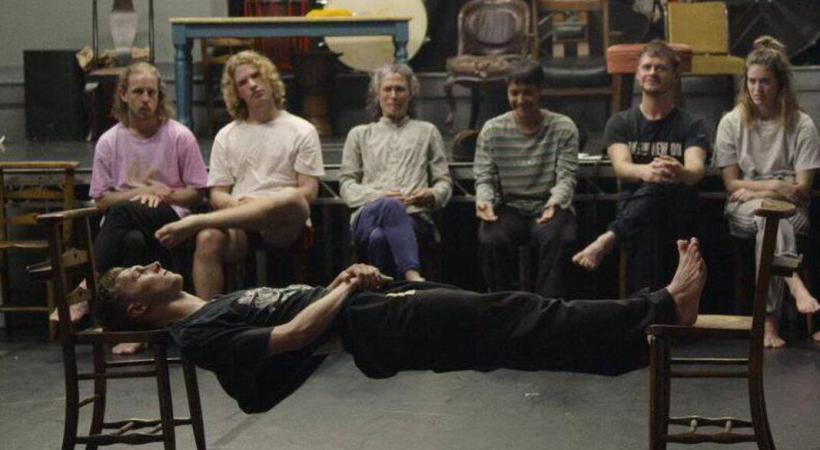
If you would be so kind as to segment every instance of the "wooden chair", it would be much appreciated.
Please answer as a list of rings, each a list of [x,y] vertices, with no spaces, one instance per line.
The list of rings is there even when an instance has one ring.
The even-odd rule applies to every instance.
[[[241,51],[253,48],[253,39],[227,38],[207,38],[201,40],[201,61],[208,127],[208,136],[213,136],[217,128],[217,121],[214,104],[221,97],[220,93],[221,87],[221,72],[224,65],[231,56]]]
[[[693,326],[651,325],[648,330],[651,351],[650,388],[650,449],[665,449],[668,442],[691,444],[707,442],[726,444],[742,442],[756,442],[760,449],[775,449],[766,413],[763,385],[763,337],[768,287],[771,276],[789,276],[798,268],[797,259],[774,256],[777,228],[780,220],[794,214],[795,206],[785,202],[766,200],[756,214],[765,218],[765,227],[754,297],[752,316],[700,315]],[[670,384],[672,378],[742,378],[748,381],[751,421],[729,417],[714,418],[698,416],[670,417]],[[671,357],[671,342],[672,338],[716,338],[745,340],[749,342],[748,356],[741,358]],[[738,369],[695,369],[683,370],[673,369],[672,365],[697,366],[743,366]],[[722,428],[721,432],[711,433],[698,432],[699,426],[713,426]],[[669,424],[690,428],[687,432],[669,433]],[[751,433],[736,432],[734,428],[753,428]]]
[[[444,86],[450,112],[444,122],[449,128],[453,125],[456,106],[453,90],[454,84],[464,85],[471,90],[471,108],[469,128],[476,129],[480,100],[480,88],[499,87],[506,85],[506,79],[513,63],[530,55],[533,42],[531,31],[531,16],[529,6],[522,0],[470,0],[460,9],[457,20],[458,36],[458,55],[446,61],[448,76]]]
[[[62,346],[66,392],[65,422],[62,449],[72,449],[78,444],[86,444],[88,448],[119,443],[135,445],[162,441],[165,449],[175,449],[175,426],[192,425],[197,450],[205,449],[205,437],[195,368],[188,360],[167,357],[168,334],[163,330],[120,332],[107,331],[95,326],[79,331],[70,319],[69,304],[87,300],[93,314],[96,294],[96,282],[93,266],[91,220],[98,220],[99,210],[95,208],[86,208],[39,215],[37,221],[47,226],[50,255],[50,264],[37,270],[38,275],[50,277],[55,287],[55,294],[59,318],[60,341]],[[160,418],[105,421],[108,379],[154,378],[158,386]],[[185,379],[190,417],[174,418],[168,367],[169,362],[181,362]],[[107,360],[108,345],[138,341],[148,344],[153,355],[148,359]],[[79,232],[78,248],[67,257],[62,237],[63,230],[72,223],[77,223]],[[78,370],[77,351],[78,346],[91,346],[93,361],[93,370],[87,372]],[[89,404],[93,406],[90,429],[87,435],[78,435],[78,423],[80,408]],[[80,400],[80,381],[93,381],[93,394]],[[69,279],[85,279],[88,289],[71,291]]]
[[[610,44],[609,13],[608,0],[531,0],[535,41],[533,57],[543,65],[547,87],[542,94],[548,97],[570,97],[587,96],[611,98],[614,90],[612,81],[608,75],[604,53]]]
[[[77,161],[31,162],[0,162],[0,258],[0,288],[2,292],[0,302],[0,312],[5,314],[6,332],[10,333],[12,327],[9,318],[8,313],[39,313],[48,316],[55,308],[53,285],[47,280],[46,306],[13,305],[11,300],[10,271],[10,252],[36,252],[44,255],[49,245],[37,228],[36,214],[50,210],[59,209],[65,210],[74,208],[75,198],[75,171],[78,165]],[[61,237],[63,243],[67,243],[71,236],[71,227],[66,227]],[[49,321],[49,335],[51,340],[56,337],[57,325]],[[32,176],[39,176],[44,179],[31,181]],[[19,180],[8,179],[20,176]]]

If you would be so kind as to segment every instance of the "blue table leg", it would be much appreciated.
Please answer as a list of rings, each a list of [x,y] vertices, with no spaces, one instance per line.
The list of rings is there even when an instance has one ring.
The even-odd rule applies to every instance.
[[[193,131],[194,125],[192,115],[192,58],[191,54],[192,42],[184,36],[184,30],[178,29],[174,27],[172,34],[175,50],[175,86],[177,113],[177,120]]]
[[[409,41],[409,27],[407,22],[400,23],[396,23],[393,38],[395,53],[395,62],[403,64],[407,64],[408,58],[407,45]]]

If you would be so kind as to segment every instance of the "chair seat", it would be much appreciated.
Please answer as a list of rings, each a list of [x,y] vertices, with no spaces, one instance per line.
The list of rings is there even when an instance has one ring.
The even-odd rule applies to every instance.
[[[605,58],[601,55],[592,55],[584,57],[571,56],[560,58],[544,58],[540,62],[544,70],[546,87],[553,88],[590,87],[608,85],[610,81],[607,71]]]
[[[635,74],[638,62],[638,57],[646,44],[641,43],[639,44],[621,44],[610,46],[606,52],[607,71],[611,74]],[[680,55],[681,61],[680,68],[682,72],[689,72],[692,68],[693,50],[691,46],[685,44],[675,43],[671,43],[668,45]]]
[[[694,55],[692,59],[692,66],[691,71],[687,72],[687,75],[695,76],[728,75],[743,75],[745,68],[745,63],[743,59],[739,57],[728,55]]]
[[[654,336],[702,337],[725,338],[748,338],[752,327],[752,317],[748,316],[720,315],[707,315],[701,314],[694,325],[690,327],[674,325],[651,325],[648,329],[648,334]]]
[[[461,55],[447,59],[446,66],[451,78],[461,78],[459,77],[482,79],[493,79],[505,77],[509,71],[513,63],[524,58],[519,55],[485,55],[481,56],[473,55]]]
[[[28,241],[0,241],[0,250],[16,249],[31,250],[44,250],[48,248],[48,244],[47,241],[39,240],[32,240]]]

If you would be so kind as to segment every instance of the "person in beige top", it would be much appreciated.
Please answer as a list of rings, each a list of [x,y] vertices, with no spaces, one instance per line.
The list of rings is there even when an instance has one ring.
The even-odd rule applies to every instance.
[[[796,214],[779,222],[776,253],[797,253],[796,235],[806,235],[809,230],[808,202],[815,170],[820,167],[820,141],[816,127],[808,115],[800,111],[795,95],[791,88],[791,69],[781,43],[770,37],[764,36],[755,41],[755,48],[747,57],[745,78],[737,106],[720,121],[716,138],[715,165],[721,168],[725,186],[729,194],[725,210],[731,234],[738,237],[756,237],[759,251],[763,230],[762,223],[754,217],[754,212],[765,198],[773,198],[793,202],[798,206]],[[797,274],[786,278],[774,277],[770,283],[764,337],[765,346],[771,348],[783,347],[786,342],[779,336],[778,323],[785,284],[795,299],[798,310],[806,315],[820,311],[820,306]],[[814,341],[820,341],[820,331],[813,336]]]
[[[253,51],[243,51],[231,57],[226,64],[222,78],[222,87],[227,109],[235,120],[224,127],[217,133],[211,153],[208,182],[212,212],[192,215],[157,230],[157,238],[167,246],[172,247],[188,236],[197,235],[193,272],[195,291],[200,298],[210,299],[224,291],[223,265],[239,262],[253,243],[276,248],[288,247],[301,236],[309,216],[309,203],[318,195],[318,179],[324,172],[320,143],[315,127],[307,121],[285,111],[285,87],[273,63],[267,58]]]
[[[388,274],[415,281],[422,280],[418,248],[418,240],[429,241],[435,239],[437,232],[429,212],[447,205],[452,193],[452,182],[440,132],[432,123],[413,119],[413,102],[419,91],[419,83],[411,69],[403,64],[389,64],[376,69],[372,75],[369,91],[374,122],[355,127],[349,132],[344,146],[340,177],[341,196],[349,207],[355,209],[351,222],[353,239],[358,248],[366,250],[368,262]]]

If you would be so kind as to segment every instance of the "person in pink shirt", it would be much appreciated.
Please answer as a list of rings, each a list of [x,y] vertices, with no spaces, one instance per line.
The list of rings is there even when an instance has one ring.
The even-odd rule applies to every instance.
[[[190,208],[201,204],[207,183],[207,173],[197,141],[191,131],[172,118],[173,112],[168,102],[164,84],[156,67],[146,63],[137,63],[130,66],[120,78],[112,112],[120,122],[100,136],[95,149],[90,190],[90,196],[105,215],[94,245],[96,271],[102,273],[114,267],[148,263],[157,260],[170,264],[171,253],[157,241],[153,234],[165,224],[176,221],[190,213]]]

